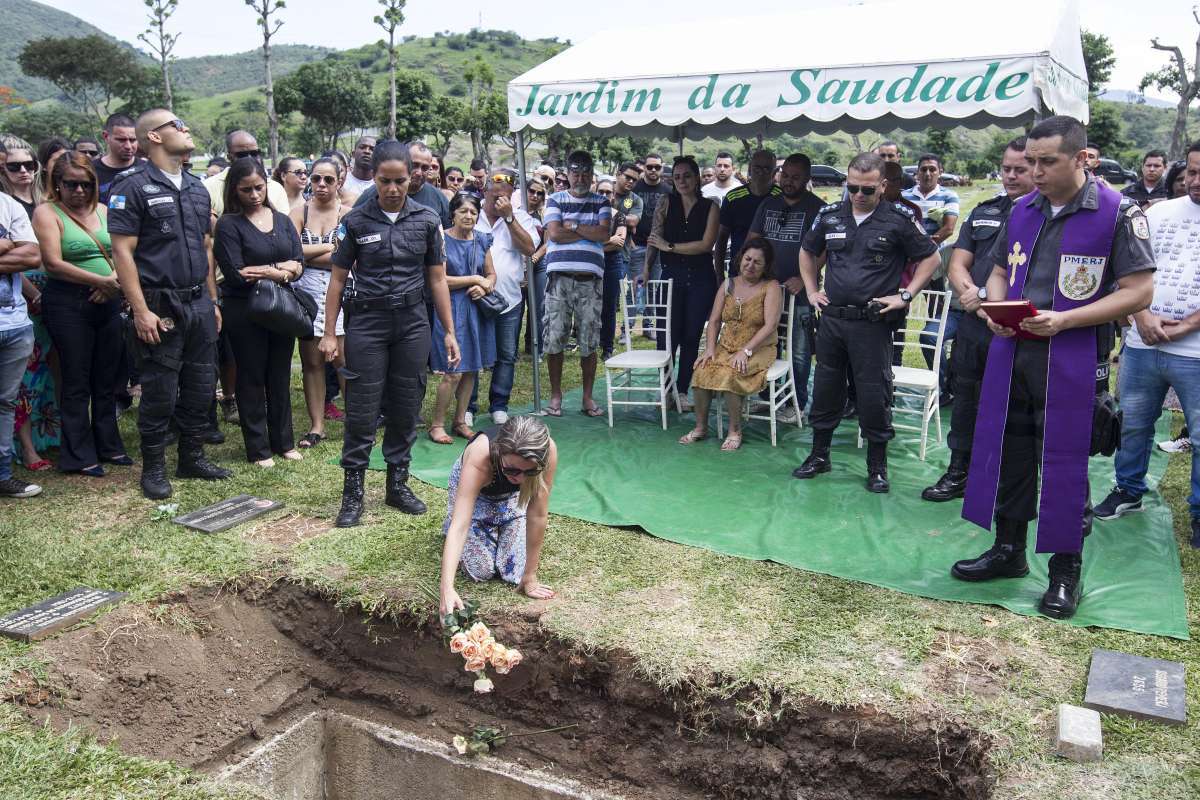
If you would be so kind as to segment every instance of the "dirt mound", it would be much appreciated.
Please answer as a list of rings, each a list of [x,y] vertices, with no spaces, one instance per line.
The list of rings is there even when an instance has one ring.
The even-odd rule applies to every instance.
[[[521,648],[527,661],[507,676],[496,676],[496,693],[476,696],[459,657],[449,654],[435,630],[425,627],[397,625],[337,611],[328,601],[287,583],[240,593],[176,593],[150,609],[130,607],[109,614],[98,624],[40,645],[54,665],[50,688],[57,698],[26,711],[59,727],[81,725],[105,739],[116,738],[124,751],[214,770],[233,760],[253,741],[274,733],[315,708],[336,708],[444,742],[476,725],[498,725],[515,732],[576,723],[572,731],[511,740],[498,755],[526,766],[546,768],[624,797],[689,800],[702,797],[855,800],[866,798],[985,798],[991,793],[985,742],[969,728],[930,721],[899,721],[874,710],[784,707],[778,700],[752,717],[741,710],[749,697],[710,702],[689,690],[666,692],[637,676],[632,660],[619,653],[583,653],[523,620],[493,621],[498,640]]]

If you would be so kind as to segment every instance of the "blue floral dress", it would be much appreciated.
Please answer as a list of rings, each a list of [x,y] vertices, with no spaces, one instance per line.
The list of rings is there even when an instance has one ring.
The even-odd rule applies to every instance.
[[[460,561],[460,569],[475,581],[483,581],[498,577],[507,583],[518,584],[523,576],[526,560],[526,510],[518,505],[518,493],[502,499],[493,499],[480,494],[476,501]],[[453,465],[449,478],[448,512],[443,528],[443,537],[447,534],[453,517],[463,461],[462,456]]]
[[[445,331],[435,313],[432,328],[431,366],[434,372],[469,373],[492,367],[496,359],[496,351],[493,320],[482,317],[475,302],[468,297],[468,288],[450,291],[451,310],[457,339],[461,354],[461,362],[453,369],[449,369],[444,344]],[[485,257],[490,244],[488,237],[476,232],[471,240],[460,240],[448,235],[444,236],[446,255],[447,276],[463,277],[483,274]]]
[[[55,381],[48,361],[53,345],[41,313],[36,314],[31,311],[29,315],[34,327],[35,342],[17,395],[15,412],[14,433],[28,421],[31,426],[32,439],[35,449],[45,458],[47,449],[60,446],[60,420],[56,397]],[[23,274],[38,287],[39,291],[44,290],[47,277],[42,270],[32,270]],[[15,458],[23,464],[23,449],[19,445],[14,447]]]

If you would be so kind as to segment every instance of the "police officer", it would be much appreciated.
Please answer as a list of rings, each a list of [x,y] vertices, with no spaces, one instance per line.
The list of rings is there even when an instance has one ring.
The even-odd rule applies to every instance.
[[[868,444],[867,490],[879,493],[888,492],[886,444],[894,435],[891,420],[892,379],[891,359],[894,322],[904,314],[914,294],[926,286],[939,262],[936,243],[915,226],[912,211],[896,203],[882,202],[884,160],[873,152],[857,155],[849,165],[847,184],[848,199],[823,207],[804,239],[800,254],[800,271],[809,300],[822,312],[816,347],[817,366],[811,415],[814,440],[812,453],[792,475],[805,480],[831,470],[830,444],[845,405],[847,366],[852,374],[857,393],[859,422]],[[912,281],[902,289],[900,279],[906,262],[919,261]],[[827,256],[824,291],[818,285],[820,256]]]
[[[169,424],[174,413],[180,431],[176,477],[212,480],[228,478],[232,473],[209,462],[203,452],[203,438],[208,429],[207,415],[215,390],[214,346],[220,324],[215,282],[206,252],[211,222],[209,196],[200,181],[183,168],[183,161],[195,148],[186,125],[167,109],[155,109],[139,116],[135,135],[148,158],[117,176],[110,191],[108,220],[118,278],[133,315],[133,331],[129,343],[143,390],[138,419],[143,462],[140,486],[148,499],[163,499],[173,492],[166,475],[164,453]]]
[[[375,436],[382,395],[386,384],[385,430],[382,453],[388,465],[386,503],[410,514],[424,514],[427,507],[406,484],[419,409],[425,392],[431,333],[424,298],[427,285],[444,330],[448,361],[453,365],[460,361],[446,280],[441,222],[437,213],[407,197],[412,164],[408,147],[394,140],[378,141],[372,157],[376,194],[346,215],[337,230],[332,275],[326,298],[326,328],[318,348],[331,361],[339,351],[335,327],[340,309],[345,308],[346,419],[341,463],[345,473],[341,508],[335,523],[339,528],[357,525],[363,510],[364,478]],[[353,285],[342,294],[352,273]]]
[[[979,306],[987,297],[986,285],[993,266],[988,256],[999,232],[1015,200],[1033,190],[1032,170],[1025,161],[1025,136],[1009,141],[1002,158],[1001,176],[1004,192],[977,205],[961,228],[951,257],[949,280],[965,312],[960,322],[953,350],[954,397],[948,441],[951,452],[948,468],[936,483],[922,491],[922,498],[927,501],[942,502],[961,497],[965,491],[980,390],[992,335]]]
[[[971,581],[1027,575],[1026,542],[1029,521],[1040,515],[1037,552],[1050,552],[1049,586],[1038,605],[1042,614],[1061,619],[1074,615],[1081,593],[1082,543],[1091,526],[1086,465],[1101,407],[1094,402],[1093,356],[1110,348],[1109,322],[1148,307],[1152,298],[1154,264],[1146,219],[1140,208],[1085,171],[1087,156],[1085,127],[1070,117],[1056,116],[1039,123],[1029,134],[1024,155],[1039,193],[1014,205],[987,258],[993,268],[986,285],[988,298],[1005,298],[1013,285],[1038,311],[1020,321],[1020,330],[1042,339],[1012,339],[1015,330],[988,322],[991,331],[1014,344],[992,340],[973,442],[971,471],[962,516],[985,527],[995,523],[995,544],[978,558],[955,562],[950,573],[957,579]],[[1041,459],[1055,459],[1043,472],[1040,506],[1038,486]],[[1047,390],[1056,384],[1054,405],[1047,407]]]

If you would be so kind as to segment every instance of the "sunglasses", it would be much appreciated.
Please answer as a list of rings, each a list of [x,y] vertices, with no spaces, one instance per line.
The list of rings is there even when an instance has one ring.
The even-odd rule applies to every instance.
[[[99,151],[91,149],[76,149],[76,152],[89,158],[93,158],[99,155]]]
[[[514,180],[512,176],[502,173],[492,174],[490,180],[494,183],[506,183],[510,185],[514,185]]]
[[[311,183],[315,185],[328,185],[332,186],[336,184],[337,178],[333,176],[317,175],[311,175]]]
[[[288,174],[303,178],[308,176],[307,170],[303,169],[295,169],[297,170],[288,171]]]
[[[180,132],[184,132],[188,130],[186,124],[180,119],[176,118],[153,128],[152,131],[158,131],[167,127],[173,127]]]
[[[860,192],[865,196],[871,196],[877,191],[878,187],[874,186],[863,186],[852,184],[846,184],[847,193],[852,195]]]
[[[5,167],[10,173],[17,173],[23,169],[31,174],[37,171],[37,162],[33,160],[27,161],[10,161],[6,162]]]
[[[519,476],[532,477],[541,473],[544,469],[540,467],[525,470],[515,467],[506,466],[502,464],[500,468],[503,474],[510,477],[515,477]]]
[[[528,193],[530,197],[534,197],[543,198],[545,197],[545,192],[540,190],[530,190]]]
[[[262,153],[261,149],[252,149],[254,150],[249,150],[233,153],[232,156],[235,160],[249,157],[257,159],[261,157]]]
[[[460,175],[447,175],[445,180],[449,183],[456,185],[462,184],[465,180],[465,177]]]
[[[645,170],[652,170],[657,171],[663,168],[663,164],[646,164],[644,167]]]
[[[91,181],[81,181],[65,179],[60,182],[60,187],[65,188],[70,191],[91,191],[95,186],[95,182]]]

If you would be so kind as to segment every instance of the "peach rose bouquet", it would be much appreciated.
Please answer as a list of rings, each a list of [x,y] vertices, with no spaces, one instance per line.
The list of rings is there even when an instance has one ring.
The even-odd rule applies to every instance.
[[[486,673],[489,666],[501,675],[507,674],[521,662],[523,657],[519,650],[507,647],[496,640],[486,625],[480,621],[476,621],[465,630],[460,626],[450,631],[449,648],[451,652],[461,655],[464,660],[464,670],[475,673],[474,691],[478,693],[488,693],[493,690],[494,684]]]

